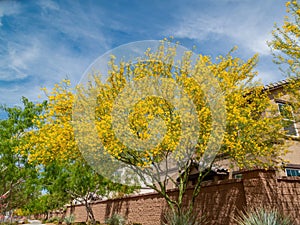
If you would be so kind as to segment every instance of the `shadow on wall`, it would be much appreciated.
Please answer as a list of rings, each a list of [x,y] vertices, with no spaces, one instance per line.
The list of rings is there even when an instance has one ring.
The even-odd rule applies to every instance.
[[[105,214],[105,220],[109,218],[115,214],[120,214],[126,219],[128,219],[129,211],[129,203],[126,199],[125,201],[119,200],[115,200],[117,201],[110,201],[107,205],[106,203]]]
[[[272,170],[267,171],[263,170],[241,171],[242,178],[216,181],[207,181],[203,183],[201,192],[196,200],[195,209],[195,213],[198,212],[200,216],[204,215],[210,224],[219,225],[235,225],[234,219],[238,214],[239,211],[246,210],[252,207],[256,207],[267,206],[275,208],[286,215],[290,215],[295,220],[295,224],[300,224],[300,177],[276,177],[276,172]],[[100,201],[93,203],[93,208],[95,215],[97,221],[103,222],[114,214],[120,214],[127,219],[128,222],[140,223],[144,225],[160,225],[163,220],[167,205],[164,199],[156,193],[150,193],[134,196],[129,196],[118,199]],[[83,206],[75,205],[74,211],[76,222],[84,222],[86,218],[86,213]],[[189,188],[184,200],[186,203],[190,198],[193,190]],[[170,195],[176,195],[176,191],[172,190]],[[70,207],[68,207],[67,214],[70,214]]]

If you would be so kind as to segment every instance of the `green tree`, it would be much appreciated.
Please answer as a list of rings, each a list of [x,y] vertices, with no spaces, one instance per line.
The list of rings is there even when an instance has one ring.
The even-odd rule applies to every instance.
[[[89,220],[94,224],[95,220],[92,208],[90,204],[94,196],[108,197],[119,194],[132,192],[133,188],[113,183],[97,173],[85,162],[81,155],[75,142],[72,124],[72,115],[73,95],[68,79],[56,85],[51,92],[47,93],[48,99],[47,105],[43,113],[34,117],[32,120],[36,126],[35,129],[28,130],[22,137],[23,141],[14,149],[28,159],[30,165],[35,165],[40,167],[40,183],[43,189],[47,194],[47,199],[52,199],[53,202],[45,201],[42,208],[47,210],[60,208],[71,201],[76,200],[85,206]],[[34,201],[31,206],[31,210],[35,210],[34,203],[38,203],[38,201]]]
[[[118,184],[114,184],[97,173],[84,161],[80,159],[72,162],[65,163],[53,162],[45,166],[45,170],[42,174],[42,178],[44,181],[45,187],[49,195],[56,196],[56,202],[61,204],[54,205],[52,204],[51,208],[53,209],[61,207],[65,204],[74,201],[83,205],[84,205],[87,213],[87,218],[91,223],[95,224],[95,219],[92,207],[91,206],[91,202],[101,199],[104,197],[109,197],[115,192],[121,193],[121,191],[128,192],[129,188]]]
[[[27,130],[34,129],[34,125],[32,121],[36,116],[42,113],[45,103],[40,105],[36,105],[28,100],[27,98],[22,97],[23,107],[8,107],[4,106],[0,107],[7,113],[7,118],[0,120],[0,177],[1,181],[0,192],[0,196],[1,212],[12,210],[21,207],[26,204],[29,199],[36,197],[39,192],[39,188],[36,184],[38,177],[38,173],[36,167],[29,164],[27,156],[22,155],[15,151],[15,147],[19,145],[22,141],[22,137]]]

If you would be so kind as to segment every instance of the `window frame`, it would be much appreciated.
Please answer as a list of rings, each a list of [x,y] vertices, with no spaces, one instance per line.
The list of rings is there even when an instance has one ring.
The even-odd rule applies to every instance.
[[[291,177],[300,177],[300,170],[299,168],[295,168],[287,167],[286,166],[285,171],[286,176]],[[296,173],[293,173],[294,172]]]
[[[290,126],[286,126],[285,125],[284,130],[287,131],[286,135],[288,136],[295,137],[299,137],[298,128],[297,130],[296,122],[294,114],[292,105],[285,101],[280,100],[276,100],[275,102],[277,105],[279,113],[283,118],[284,121],[288,121],[292,123],[291,124]],[[284,105],[282,106],[286,105],[291,107],[291,115],[292,119],[286,117],[285,118],[283,114],[282,116],[282,111],[280,106]],[[292,134],[287,133],[290,131],[289,127],[292,126],[293,126],[293,130],[296,132]]]

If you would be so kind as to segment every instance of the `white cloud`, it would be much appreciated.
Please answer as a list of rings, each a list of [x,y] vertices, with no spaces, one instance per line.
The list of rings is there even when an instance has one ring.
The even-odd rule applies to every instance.
[[[230,39],[234,44],[243,47],[250,51],[264,55],[269,55],[270,51],[266,42],[271,39],[271,33],[276,17],[280,22],[283,18],[284,5],[280,6],[283,11],[272,11],[272,1],[261,2],[261,4],[253,4],[249,3],[245,4],[241,1],[232,7],[227,7],[223,9],[222,6],[214,8],[214,11],[202,12],[197,12],[193,9],[183,10],[182,14],[177,16],[178,22],[172,27],[166,31],[166,35],[172,34],[176,37],[193,39],[201,41],[213,38],[223,40]]]
[[[60,9],[59,5],[55,2],[50,0],[40,0],[36,2],[38,3],[36,4],[40,5],[40,7],[44,10],[58,10]]]
[[[40,53],[39,49],[38,42],[31,40],[28,42],[26,42],[26,45],[17,43],[12,41],[7,43],[7,54],[1,56],[1,60],[0,65],[2,69],[0,75],[0,81],[11,81],[21,79],[23,79],[27,77],[27,73],[30,68],[28,67],[37,59],[38,59]]]
[[[9,43],[8,46],[8,50],[10,61],[11,59],[11,63],[9,66],[20,69],[21,70],[28,69],[28,64],[30,64],[30,63],[38,58],[40,53],[39,50],[38,42],[37,41],[33,41],[30,43],[25,48],[24,45],[19,46],[21,45],[14,43]]]
[[[3,24],[2,23],[2,17],[17,14],[19,13],[21,8],[18,2],[12,1],[5,1],[5,0],[0,2],[0,28]]]
[[[21,96],[25,96],[32,100],[38,100],[38,95],[43,93],[39,90],[42,87],[52,88],[54,84],[60,81],[68,76],[74,85],[79,81],[84,71],[95,58],[104,53],[105,49],[110,49],[110,39],[105,37],[102,31],[102,26],[101,17],[97,18],[97,15],[87,15],[76,3],[70,2],[73,8],[68,8],[59,9],[58,4],[48,1],[41,1],[38,6],[42,9],[39,14],[31,15],[27,13],[15,15],[14,20],[17,23],[11,25],[22,27],[13,27],[13,33],[6,33],[6,36],[0,36],[0,104],[15,102],[19,100]],[[0,1],[0,18],[8,12],[3,13],[2,5]],[[43,27],[43,32],[40,31],[41,27]],[[89,19],[94,16],[94,20]],[[10,11],[13,13],[18,11]],[[55,10],[59,11],[53,12]]]
[[[3,24],[0,37],[0,103],[7,102],[15,102],[23,95],[33,100],[37,100],[37,96],[41,93],[40,87],[52,88],[53,84],[68,76],[75,85],[80,79],[82,74],[92,61],[106,51],[121,43],[139,40],[145,38],[149,39],[162,37],[162,30],[166,30],[163,36],[171,36],[199,40],[208,40],[213,38],[221,42],[220,47],[228,40],[245,49],[242,50],[252,55],[252,51],[267,55],[269,50],[265,43],[273,24],[276,20],[274,18],[266,19],[268,14],[277,14],[268,9],[267,3],[260,2],[255,4],[249,3],[244,5],[241,0],[223,0],[215,4],[223,5],[227,4],[238,5],[229,10],[227,5],[223,11],[222,7],[205,8],[206,3],[199,1],[198,5],[191,7],[186,3],[180,8],[174,6],[174,11],[166,12],[166,21],[162,21],[156,16],[165,9],[160,1],[158,8],[153,2],[153,9],[157,9],[152,17],[145,14],[148,18],[142,21],[139,13],[135,14],[131,10],[140,11],[136,8],[124,8],[120,2],[104,4],[92,1],[81,2],[77,1],[57,1],[51,0],[31,1],[28,5],[22,2],[0,1],[0,24],[3,17],[9,15],[15,15],[8,18],[9,27],[5,30],[7,24],[2,20]],[[265,0],[273,5],[273,0]],[[271,77],[270,73],[265,75]],[[278,17],[282,18],[279,12]]]
[[[179,23],[178,27],[174,27],[172,28],[167,32],[172,33],[177,37],[182,38],[188,38],[202,40],[206,39],[207,37],[210,33],[221,34],[225,31],[222,25],[222,21],[217,18],[213,18],[206,16],[202,16],[200,17],[195,15],[191,16],[191,15],[186,18],[184,18],[182,22]]]

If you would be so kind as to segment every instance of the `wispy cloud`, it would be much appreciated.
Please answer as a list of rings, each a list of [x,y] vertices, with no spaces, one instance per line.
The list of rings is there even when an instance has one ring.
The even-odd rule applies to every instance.
[[[4,16],[8,16],[18,14],[20,12],[21,8],[18,2],[14,1],[4,0],[1,2],[0,13],[0,28],[1,30],[2,23],[2,19]]]
[[[200,12],[188,7],[178,15],[178,23],[171,27],[166,32],[166,34],[173,34],[177,37],[195,39],[199,41],[211,39],[216,39],[223,40],[225,43],[229,38],[232,43],[248,49],[248,51],[258,53],[262,55],[267,55],[271,53],[266,43],[266,41],[271,39],[271,32],[274,23],[279,17],[283,18],[282,10],[278,11],[278,6],[271,1],[262,1],[257,4],[252,4],[253,1],[226,1],[225,5],[223,1],[218,1],[217,4],[210,4],[214,9],[213,13],[210,9]],[[228,5],[228,2],[233,4]],[[282,3],[281,8],[284,7]]]
[[[0,104],[18,104],[22,95],[36,101],[42,87],[51,87],[62,79],[68,76],[74,84],[79,81],[83,73],[90,63],[107,51],[119,45],[141,40],[158,39],[171,36],[182,40],[181,45],[188,46],[204,43],[212,47],[205,52],[212,55],[219,54],[220,50],[226,48],[226,52],[235,45],[239,45],[239,57],[246,58],[256,52],[260,53],[264,64],[257,69],[270,78],[273,71],[270,67],[277,68],[272,64],[268,48],[265,42],[269,38],[273,23],[282,20],[284,12],[284,5],[279,6],[272,0],[259,1],[245,0],[232,0],[188,1],[176,0],[167,2],[158,0],[146,1],[135,0],[127,1],[116,0],[110,2],[104,1],[42,0],[38,1],[30,0],[24,1],[2,0],[0,4]]]
[[[55,2],[50,0],[40,0],[38,1],[37,2],[37,3],[42,9],[46,11],[49,10],[58,10],[60,9],[59,5]]]
[[[23,10],[13,10],[1,14],[10,16],[11,23],[6,25],[6,30],[3,31],[0,40],[2,47],[0,47],[0,103],[10,102],[18,102],[22,95],[29,97],[33,100],[37,100],[41,87],[51,87],[65,77],[69,77],[73,83],[78,82],[83,72],[94,59],[110,48],[109,38],[105,38],[101,29],[102,25],[101,19],[89,20],[86,13],[80,5],[72,2],[68,2],[61,8],[57,3],[50,1],[40,1],[37,5],[32,3],[28,9],[26,5],[15,7],[19,9],[23,7]],[[30,11],[35,11],[35,13],[30,14]],[[3,9],[1,2],[1,9]]]

